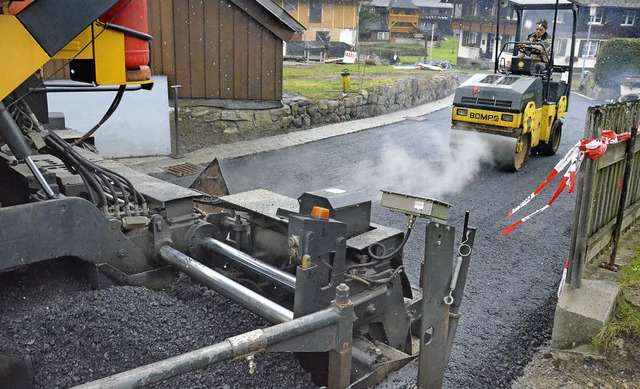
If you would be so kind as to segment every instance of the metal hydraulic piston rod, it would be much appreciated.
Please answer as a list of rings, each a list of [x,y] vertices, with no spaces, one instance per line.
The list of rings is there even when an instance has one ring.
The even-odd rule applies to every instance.
[[[289,321],[293,319],[293,312],[277,304],[257,293],[239,284],[219,273],[207,267],[201,263],[181,252],[169,246],[164,246],[159,250],[158,257],[170,264],[191,277],[198,280],[215,291],[235,302],[272,323],[281,323]]]
[[[247,271],[259,277],[263,280],[271,283],[289,292],[295,292],[296,277],[293,275],[280,270],[253,257],[222,242],[212,238],[203,238],[201,244],[208,249],[224,256],[234,261],[233,263],[241,268],[241,270]]]
[[[25,161],[38,182],[46,193],[48,198],[51,199],[56,198],[57,196],[49,185],[40,171],[31,158],[31,149],[23,137],[22,133],[4,104],[0,101],[0,137],[2,137],[6,143],[16,159]]]

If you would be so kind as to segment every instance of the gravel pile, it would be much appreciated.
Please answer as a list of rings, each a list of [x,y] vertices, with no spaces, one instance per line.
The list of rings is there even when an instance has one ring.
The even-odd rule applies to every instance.
[[[229,337],[270,325],[265,321],[183,275],[164,291],[155,291],[140,287],[122,286],[99,290],[94,290],[76,274],[70,274],[67,268],[75,262],[58,260],[34,266],[25,271],[9,273],[0,276],[0,352],[22,356],[32,366],[35,388],[67,388],[217,343]],[[250,375],[247,360],[223,362],[205,369],[180,376],[151,387],[164,388],[316,388],[310,373],[304,370],[294,356],[288,353],[262,353],[255,355],[256,371]]]

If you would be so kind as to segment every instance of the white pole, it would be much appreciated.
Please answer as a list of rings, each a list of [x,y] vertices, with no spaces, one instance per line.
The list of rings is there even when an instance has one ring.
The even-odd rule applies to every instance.
[[[584,75],[586,62],[586,58],[589,51],[590,40],[591,32],[591,28],[593,23],[595,19],[595,15],[596,11],[594,5],[590,5],[589,8],[589,14],[588,31],[586,44],[585,44],[583,52],[583,63],[582,67],[580,80],[583,81],[584,79]]]
[[[590,38],[591,32],[592,23],[591,22],[591,16],[590,19],[588,29],[587,39],[584,47],[583,54],[583,63],[581,73],[581,82],[584,78],[585,66],[586,62],[586,58],[589,51]]]
[[[431,63],[432,65],[433,63],[433,58],[432,54],[434,37],[435,24],[432,24],[431,41],[430,51],[429,55]]]

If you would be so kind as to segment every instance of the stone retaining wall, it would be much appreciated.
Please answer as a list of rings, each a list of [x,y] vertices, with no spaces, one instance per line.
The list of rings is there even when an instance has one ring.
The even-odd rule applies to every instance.
[[[303,130],[313,127],[355,119],[375,116],[411,107],[444,98],[454,92],[458,84],[457,74],[444,74],[428,77],[402,80],[390,86],[376,87],[372,91],[364,90],[348,94],[342,98],[315,102],[304,99],[283,99],[283,106],[279,108],[260,110],[233,110],[208,106],[204,103],[179,104],[179,130],[180,152],[188,152],[212,145],[248,140],[285,133]]]

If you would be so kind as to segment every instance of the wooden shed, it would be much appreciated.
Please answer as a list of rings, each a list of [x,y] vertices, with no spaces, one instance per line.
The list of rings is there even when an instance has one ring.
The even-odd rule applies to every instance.
[[[150,34],[155,38],[151,43],[151,65],[153,74],[167,75],[170,84],[180,84],[179,98],[191,98],[278,101],[282,99],[282,79],[283,41],[289,41],[293,35],[305,31],[303,26],[271,0],[178,0],[166,1],[148,0]]]
[[[272,0],[148,0],[149,33],[154,37],[150,45],[152,74],[168,76],[169,85],[180,85],[178,97],[183,98],[264,102],[281,101],[282,94],[283,41],[288,41],[296,34],[302,34],[306,29]],[[52,60],[44,68],[44,75],[55,78],[70,78],[68,64],[61,60]]]

